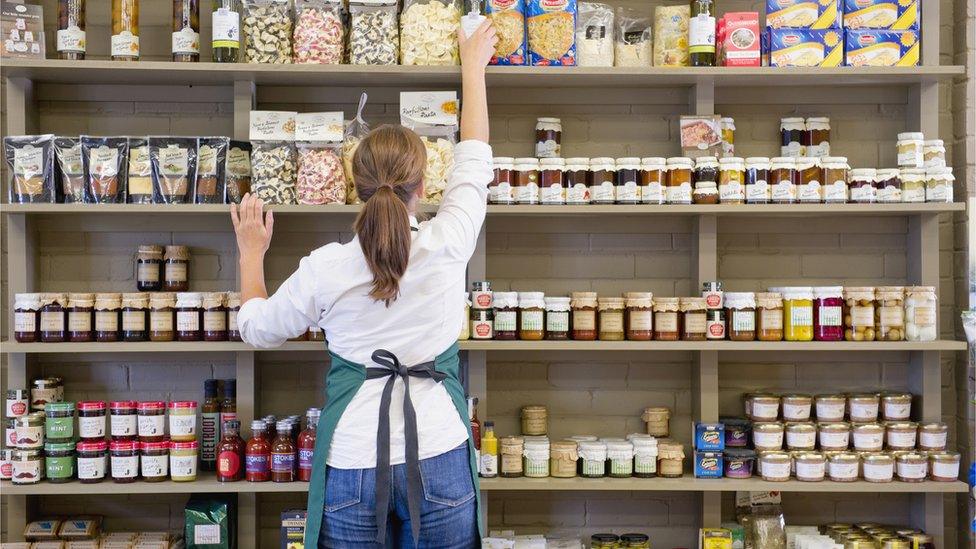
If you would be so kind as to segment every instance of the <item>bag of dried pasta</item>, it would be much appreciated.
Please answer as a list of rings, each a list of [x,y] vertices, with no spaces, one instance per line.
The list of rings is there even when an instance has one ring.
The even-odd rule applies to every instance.
[[[653,49],[655,66],[676,67],[689,66],[688,35],[690,16],[690,8],[688,4],[674,6],[656,6],[654,14],[654,39]]]
[[[362,139],[366,137],[370,130],[368,123],[363,119],[363,113],[368,97],[364,91],[361,96],[355,119],[345,123],[344,137],[342,151],[342,158],[347,190],[346,199],[348,204],[361,204],[355,186],[353,171],[353,157]]]
[[[524,65],[526,61],[525,5],[522,1],[504,0],[488,0],[485,11],[486,15],[492,22],[498,41],[495,47],[495,53],[489,62],[493,65]]]
[[[342,112],[328,112],[326,113],[303,113],[296,116],[297,177],[296,182],[296,191],[298,203],[315,205],[328,204],[346,204],[346,185],[341,157],[342,141],[344,133]]]
[[[529,64],[536,66],[576,66],[576,28],[577,6],[576,0],[527,0],[526,24],[528,36]]]
[[[576,34],[578,65],[592,67],[612,67],[614,63],[614,12],[612,7],[606,4],[591,2],[579,2],[578,7],[578,18]]]
[[[636,10],[618,6],[616,16],[615,45],[615,66],[622,67],[651,67],[653,62],[652,23],[651,18]]]
[[[421,202],[431,204],[439,204],[446,188],[448,175],[453,166],[453,154],[454,146],[457,142],[458,122],[458,105],[456,92],[400,92],[400,113],[402,125],[413,130],[421,137],[427,151],[427,159],[424,177],[425,195]]]
[[[460,64],[457,34],[461,19],[461,6],[456,0],[406,0],[400,18],[400,56],[402,65],[414,65],[437,66]]]

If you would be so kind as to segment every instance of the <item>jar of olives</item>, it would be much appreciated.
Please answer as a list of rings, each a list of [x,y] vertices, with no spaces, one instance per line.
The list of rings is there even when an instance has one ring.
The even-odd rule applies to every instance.
[[[876,341],[901,341],[905,339],[905,317],[904,312],[905,288],[900,286],[883,286],[876,289],[875,295],[876,303],[875,313]]]
[[[844,315],[845,341],[873,341],[875,337],[875,292],[873,287],[849,287],[844,289]]]

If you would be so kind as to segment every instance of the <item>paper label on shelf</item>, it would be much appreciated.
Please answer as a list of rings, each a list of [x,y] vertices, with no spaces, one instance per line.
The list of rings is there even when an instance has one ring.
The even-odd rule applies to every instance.
[[[196,331],[200,330],[200,315],[195,311],[191,311],[187,312],[176,312],[176,327],[177,331]]]
[[[685,333],[705,333],[707,325],[707,316],[703,313],[686,313],[684,318],[685,322]]]
[[[653,317],[652,312],[648,310],[649,311],[633,311],[629,313],[629,329],[635,331],[651,331],[653,328]]]
[[[523,310],[521,316],[521,330],[530,331],[540,331],[544,329],[544,311],[531,311]]]
[[[541,188],[541,202],[544,204],[562,204],[565,200],[563,189],[561,185],[555,184],[554,185],[546,186]]]
[[[702,14],[689,19],[688,38],[689,53],[715,53],[715,33],[716,25],[715,18],[706,14]]]
[[[789,181],[782,181],[771,186],[771,198],[775,201],[796,201],[796,185]]]
[[[664,189],[660,182],[651,182],[639,188],[640,193],[641,202],[647,204],[662,204],[665,202]]]
[[[193,529],[194,545],[215,545],[221,543],[220,526],[215,524],[211,525],[207,524],[196,524]]]
[[[823,478],[825,474],[825,462],[821,461],[816,463],[806,463],[797,461],[795,465],[797,478],[816,479]]]
[[[588,203],[590,200],[589,187],[581,183],[577,183],[566,189],[566,199],[567,203],[573,204]]]
[[[745,186],[745,197],[747,202],[762,202],[770,199],[770,190],[767,181],[763,180],[757,180],[756,182]]]
[[[599,331],[602,333],[623,332],[624,328],[624,317],[622,312],[614,312],[604,311],[599,316],[599,322],[600,326]]]
[[[886,464],[863,463],[863,475],[866,480],[882,481],[891,479],[893,475],[893,464],[885,465]]]
[[[678,312],[658,312],[654,314],[654,321],[657,325],[656,331],[665,333],[670,332],[678,332]]]
[[[822,191],[820,181],[811,181],[806,183],[805,183],[798,186],[798,198],[800,201],[811,202],[820,202],[822,199]]]
[[[139,460],[138,456],[111,456],[111,476],[114,478],[133,478],[139,475]]]
[[[95,311],[95,330],[102,332],[117,332],[119,327],[118,322],[118,311]]]
[[[932,477],[953,478],[958,478],[959,474],[959,463],[954,463],[952,464],[936,461],[932,463]]]
[[[15,312],[15,332],[32,332],[36,331],[37,319],[35,312]]]
[[[900,306],[882,306],[880,309],[880,326],[901,328],[904,323],[904,309]]]
[[[240,48],[240,15],[238,12],[222,7],[212,13],[212,48]]]
[[[515,194],[515,202],[522,204],[537,204],[540,199],[539,187],[537,183],[529,183],[522,186],[518,186],[514,188]]]
[[[813,326],[813,311],[812,306],[794,306],[790,308],[790,313],[791,324],[794,328],[798,327]]]
[[[63,312],[42,312],[40,314],[40,331],[62,331],[64,328],[64,322],[65,318]]]
[[[596,202],[611,203],[615,201],[616,193],[614,183],[606,180],[601,183],[590,186],[590,191],[591,201]]]
[[[105,434],[105,417],[78,417],[79,428],[79,436],[84,439],[95,438],[104,438]]]
[[[113,415],[110,419],[110,433],[112,437],[124,437],[135,436],[137,433],[137,417],[134,413],[130,415]]]
[[[903,404],[890,402],[885,402],[884,407],[884,416],[886,420],[895,420],[908,419],[910,416],[911,405],[907,403]]]
[[[496,311],[494,321],[494,329],[496,332],[507,331],[515,331],[518,329],[517,320],[517,313],[514,311]]]
[[[842,448],[846,449],[849,445],[850,441],[850,437],[849,432],[827,432],[821,431],[819,434],[819,440],[821,448],[829,448],[833,449],[838,448]]]
[[[896,470],[899,477],[907,479],[916,479],[925,478],[928,468],[926,463],[912,463],[896,462]]]
[[[77,457],[77,473],[79,480],[86,480],[104,478],[107,466],[107,457],[101,457],[87,458]]]
[[[175,415],[171,413],[169,415],[169,424],[170,436],[187,436],[196,434],[196,415]]]
[[[146,327],[146,314],[142,311],[122,311],[122,327],[123,331],[144,331]]]
[[[824,200],[827,202],[847,202],[847,193],[848,189],[846,181],[842,180],[838,180],[832,183],[825,183],[823,190]]]
[[[173,478],[184,477],[193,477],[196,475],[197,467],[197,455],[183,456],[176,456],[170,455],[170,473]]]
[[[733,310],[731,314],[731,327],[732,331],[755,331],[755,322],[756,318],[754,312],[737,311]]]
[[[880,450],[883,445],[883,433],[865,432],[854,431],[853,438],[854,448],[859,451],[865,451]]]
[[[92,316],[91,312],[68,312],[68,330],[74,332],[87,332],[92,330]]]
[[[511,204],[514,200],[514,196],[513,189],[508,182],[502,182],[489,188],[490,196],[490,202],[497,204]]]
[[[86,49],[86,33],[77,26],[73,25],[65,29],[57,31],[56,39],[57,41],[57,51],[64,52],[85,53]]]
[[[874,327],[874,306],[855,306],[851,308],[851,313],[852,325],[855,327]]]
[[[938,449],[945,448],[947,444],[947,433],[934,433],[923,431],[922,430],[919,435],[919,443],[921,447],[928,448],[934,448]]]
[[[165,415],[138,415],[138,435],[141,437],[150,437],[165,435]]]
[[[344,126],[342,110],[337,112],[299,113],[295,118],[295,137],[296,141],[342,142]]]
[[[190,27],[185,27],[179,31],[172,33],[172,54],[199,54],[200,50],[200,35]]]
[[[152,455],[148,455],[142,454],[140,461],[141,472],[143,477],[153,477],[166,476],[168,473],[168,455],[162,455],[158,456]]]
[[[843,323],[843,319],[842,308],[839,306],[822,306],[818,308],[819,322],[820,326],[841,326]]]
[[[833,478],[847,479],[850,478],[857,478],[859,467],[858,461],[854,461],[853,463],[848,463],[828,462],[829,477]]]
[[[574,330],[592,331],[596,329],[596,314],[592,311],[573,311],[573,326]],[[497,329],[497,313],[496,315],[496,331]]]
[[[569,311],[561,312],[549,312],[546,316],[546,331],[551,332],[564,332],[569,330]]]
[[[616,202],[639,202],[639,187],[635,181],[629,181],[615,187]]]
[[[140,44],[139,37],[132,34],[130,31],[126,30],[111,37],[111,55],[114,57],[139,57],[140,51]]]
[[[723,201],[745,200],[744,188],[741,182],[733,181],[731,182],[719,185],[719,189],[720,201],[725,202]]]
[[[862,186],[852,186],[850,190],[850,197],[852,202],[858,203],[873,202],[876,197],[874,186],[864,185]]]

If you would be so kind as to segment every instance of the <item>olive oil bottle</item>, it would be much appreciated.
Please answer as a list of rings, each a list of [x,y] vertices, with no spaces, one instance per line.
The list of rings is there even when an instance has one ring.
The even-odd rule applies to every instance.
[[[690,6],[691,12],[691,18],[689,24],[689,42],[690,66],[703,67],[715,66],[716,60],[716,24],[714,0],[691,0]]]

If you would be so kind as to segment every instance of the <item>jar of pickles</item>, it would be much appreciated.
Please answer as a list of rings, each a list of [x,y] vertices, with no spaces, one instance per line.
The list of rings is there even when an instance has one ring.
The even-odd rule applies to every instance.
[[[707,304],[705,298],[691,297],[683,297],[679,299],[682,316],[682,323],[683,327],[681,339],[685,341],[705,341],[707,338]]]
[[[880,341],[903,341],[905,337],[905,323],[904,306],[905,294],[904,287],[898,286],[883,286],[877,288],[875,292],[876,305],[875,310],[875,340]]]
[[[516,158],[514,166],[515,174],[515,184],[514,195],[516,204],[532,205],[540,203],[540,193],[539,178],[540,164],[538,158],[525,157],[523,158]]]
[[[540,200],[543,205],[560,205],[565,204],[565,192],[563,174],[565,167],[565,161],[561,158],[542,158],[540,161]]]
[[[934,341],[938,338],[937,324],[938,310],[935,288],[930,286],[913,286],[905,289],[904,313],[905,331],[905,340],[910,341]]]
[[[768,181],[770,165],[770,159],[767,157],[749,157],[745,159],[745,195],[746,203],[751,204],[766,204],[770,202],[771,198],[771,193]]]
[[[851,202],[856,203],[872,203],[876,202],[876,184],[877,174],[875,168],[855,168],[850,171],[849,193]]]
[[[566,198],[566,205],[581,205],[590,203],[590,183],[589,158],[572,157],[574,158],[566,158],[564,175]]]
[[[626,339],[636,341],[648,341],[653,339],[653,294],[649,292],[628,292],[626,295],[626,319],[625,323],[626,331]]]
[[[826,156],[821,159],[823,178],[822,182],[823,186],[823,199],[825,203],[847,203],[849,198],[848,194],[848,162],[846,157],[834,157]]]
[[[873,341],[875,337],[875,293],[873,287],[847,287],[844,291],[844,311],[845,341]]]
[[[823,201],[822,186],[823,176],[821,162],[819,158],[815,157],[801,157],[796,159],[795,171],[797,183],[797,201],[801,203],[820,203]]]
[[[617,297],[598,298],[599,320],[599,325],[598,336],[599,340],[608,341],[620,341],[625,339],[625,324],[624,320],[625,306],[625,299]]]
[[[733,341],[753,341],[756,337],[756,305],[755,294],[751,292],[727,292],[724,296],[725,306],[728,312],[728,331],[729,339]]]
[[[491,204],[510,205],[515,203],[513,190],[514,184],[514,159],[511,157],[495,157],[493,160],[493,180],[489,185],[489,201]]]
[[[831,287],[814,287],[814,340],[819,341],[844,341],[843,310],[843,287]]]
[[[641,159],[640,184],[640,190],[639,194],[641,203],[646,204],[660,205],[666,203],[665,189],[667,184],[666,179],[666,159],[661,157],[646,157]]]
[[[784,336],[785,341],[813,341],[813,292],[811,287],[788,287],[782,288],[783,300]]]
[[[925,190],[926,174],[924,169],[916,168],[901,168],[899,175],[902,185],[902,202],[907,203],[925,203]]]
[[[598,298],[596,292],[573,292],[571,297],[572,319],[572,339],[591,341],[597,339],[597,302]]]
[[[757,308],[757,339],[760,341],[783,341],[783,301],[782,294],[778,292],[755,293],[756,306]]]
[[[629,157],[624,158],[620,158],[616,160],[616,168],[615,201],[619,204],[636,204],[640,202],[640,172],[641,164],[639,158]]]
[[[746,180],[745,175],[746,165],[744,159],[737,157],[724,157],[719,160],[719,198],[721,203],[726,204],[743,204],[746,200],[745,190]]]
[[[797,202],[797,190],[795,174],[796,166],[796,159],[788,157],[776,157],[771,159],[769,174],[769,181],[771,197],[771,202],[775,204],[790,204]]]
[[[668,204],[692,204],[692,179],[694,163],[691,158],[683,157],[673,157],[667,159],[667,181],[666,198]]]
[[[603,157],[599,157],[590,159],[590,201],[594,204],[613,204],[616,199],[616,164],[613,158]]]

